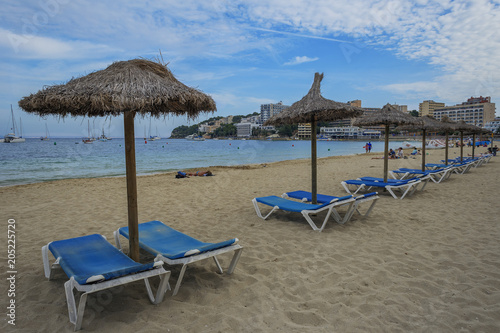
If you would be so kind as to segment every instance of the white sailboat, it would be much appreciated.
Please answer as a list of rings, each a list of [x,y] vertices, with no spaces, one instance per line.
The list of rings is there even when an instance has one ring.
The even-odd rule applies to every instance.
[[[51,139],[49,137],[49,133],[48,129],[47,124],[45,124],[46,132],[46,134],[44,138],[43,135],[40,139],[43,141],[47,141]]]
[[[201,136],[194,134],[193,134],[186,136],[185,139],[191,141],[205,141],[205,138]]]
[[[15,120],[13,112],[12,105],[11,106],[12,126],[11,130],[13,131],[4,136],[4,142],[7,143],[20,143],[25,142],[25,138],[22,137],[22,126],[21,117],[20,120],[20,137],[16,136],[16,127]]]
[[[160,140],[161,138],[161,137],[157,135],[157,134],[153,136],[151,133],[151,119],[150,117],[149,133],[149,140],[151,141]],[[156,131],[157,133],[157,128]]]
[[[82,141],[85,144],[92,144],[94,140],[91,138],[90,133],[90,124],[88,119],[88,136],[87,138],[83,138]]]

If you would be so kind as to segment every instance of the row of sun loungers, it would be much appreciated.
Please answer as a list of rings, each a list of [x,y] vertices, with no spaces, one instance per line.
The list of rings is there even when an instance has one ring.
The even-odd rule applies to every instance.
[[[55,269],[61,268],[70,279],[64,284],[70,322],[75,325],[75,331],[81,329],[87,297],[89,294],[117,286],[140,280],[144,280],[150,301],[154,304],[162,303],[166,290],[170,288],[168,281],[171,273],[163,268],[164,263],[170,265],[182,264],[182,268],[172,295],[176,295],[188,264],[209,258],[213,258],[220,273],[224,273],[216,256],[228,252],[235,251],[227,273],[231,274],[234,270],[240,257],[242,249],[237,238],[218,243],[205,243],[173,229],[159,221],[152,221],[145,223],[139,224],[139,243],[141,248],[156,256],[153,262],[145,264],[135,262],[122,252],[119,237],[128,238],[128,227],[120,228],[114,234],[117,247],[109,243],[104,236],[97,234],[51,242],[42,248],[42,253],[45,275],[49,280],[53,277]],[[161,278],[155,294],[153,292],[148,279],[157,276]],[[84,293],[80,297],[78,308],[76,306],[74,290]],[[50,265],[49,252],[54,256],[55,261]]]
[[[104,236],[96,234],[51,242],[42,248],[42,253],[45,276],[52,280],[55,270],[61,268],[70,279],[64,285],[70,321],[76,330],[81,329],[87,297],[92,293],[140,280],[144,281],[149,299],[154,304],[161,303],[167,290],[170,290],[169,279],[172,272],[165,270],[164,265],[182,265],[173,293],[174,297],[179,289],[188,264],[206,259],[213,258],[219,272],[224,273],[216,256],[225,253],[234,252],[227,274],[233,273],[241,255],[242,247],[236,238],[217,243],[208,243],[200,241],[170,227],[159,221],[150,221],[139,225],[139,244],[142,249],[156,257],[152,262],[144,264],[135,262],[122,252],[120,237],[129,238],[128,226],[121,228],[114,232],[116,247],[109,243]],[[384,180],[376,177],[361,177],[357,179],[342,181],[342,185],[349,194],[341,197],[317,194],[317,204],[312,204],[312,193],[305,191],[295,191],[284,193],[281,197],[275,196],[257,197],[252,200],[258,217],[266,219],[274,212],[280,210],[293,213],[301,213],[313,230],[322,232],[331,216],[338,224],[346,224],[356,212],[362,216],[368,216],[379,198],[379,194],[372,189],[386,190],[397,200],[424,189],[429,180],[439,183],[449,178],[452,173],[462,174],[489,161],[490,156],[480,158],[471,158],[461,162],[457,160],[449,160],[450,165],[440,164],[427,164],[426,171],[402,168],[391,172],[393,179]],[[159,277],[159,283],[154,294],[149,280],[153,277]],[[312,217],[323,213],[327,214],[319,224],[314,222]],[[272,208],[266,215],[262,214],[259,205],[265,205]],[[75,299],[74,290],[82,292],[77,308]],[[363,215],[359,207],[366,204],[367,209]],[[49,251],[56,260],[51,264],[49,258]],[[369,193],[358,195],[362,190]]]
[[[273,213],[279,210],[290,212],[301,213],[313,230],[322,232],[331,216],[338,224],[343,224],[349,221],[355,212],[361,213],[358,208],[363,202],[371,201],[371,205],[364,215],[368,216],[379,197],[377,192],[373,192],[373,189],[387,191],[394,199],[402,199],[413,194],[418,191],[423,191],[429,181],[440,183],[450,178],[453,173],[460,174],[468,172],[471,168],[488,162],[492,155],[488,156],[460,161],[459,159],[449,160],[450,165],[442,164],[427,164],[425,172],[420,169],[401,168],[390,172],[393,179],[385,179],[374,177],[362,177],[350,180],[342,181],[341,184],[349,195],[340,197],[318,194],[317,199],[318,204],[311,204],[312,196],[310,192],[302,191],[285,192],[281,197],[275,196],[257,197],[252,200],[257,216],[265,220]],[[326,215],[320,223],[314,222],[311,217],[325,211]],[[265,205],[273,208],[267,214],[263,214],[259,205]],[[343,206],[346,210],[342,215],[338,209]],[[362,195],[358,195],[363,192],[369,192]]]

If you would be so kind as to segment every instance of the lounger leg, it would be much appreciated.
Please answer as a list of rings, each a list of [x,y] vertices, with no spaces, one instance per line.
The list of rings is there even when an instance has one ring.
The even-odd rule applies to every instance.
[[[261,213],[260,208],[259,210],[258,204],[255,198],[252,201],[257,214],[259,217],[265,220],[269,216],[276,210],[280,208],[278,206],[274,206],[272,210],[264,217]]]
[[[341,182],[342,185],[346,191],[346,192],[350,194],[355,195],[360,191],[361,191],[365,188],[365,184],[363,184],[357,187],[357,189],[353,192],[349,189],[348,184],[344,182]]]
[[[168,282],[170,275],[171,271],[167,271],[166,273],[160,275],[160,282],[156,293],[156,297],[153,297],[153,293],[150,284],[148,277],[144,279],[149,298],[152,304],[158,304],[162,302],[164,297],[164,295],[168,287]]]
[[[397,195],[393,192],[392,188],[388,186],[386,186],[385,189],[396,199],[398,199]],[[405,196],[403,195],[404,196],[399,199],[401,199]],[[403,193],[406,194],[406,193],[407,192]]]
[[[87,297],[87,293],[83,293],[80,298],[79,305],[77,311],[75,299],[73,291],[73,278],[72,278],[64,284],[67,302],[69,318],[71,323],[75,324],[74,330],[76,331],[81,329],[85,307]]]
[[[365,217],[369,215],[370,214],[378,199],[378,198],[376,199],[372,199],[372,202],[369,208],[365,214],[364,215]]]
[[[228,269],[227,274],[232,274],[238,262],[242,252],[243,248],[238,248],[240,249],[235,250],[235,252],[233,256],[232,260]]]
[[[113,233],[117,249],[118,248],[121,252],[122,250],[122,246],[121,246],[119,231],[117,230],[118,231],[114,231],[114,233]]]
[[[49,261],[48,252],[48,247],[47,245],[42,247],[42,254],[44,269],[45,277],[50,280],[52,277],[52,272]]]
[[[344,224],[351,219],[352,215],[353,215],[355,210],[356,210],[356,202],[354,201],[352,201],[349,205],[347,209],[347,211],[344,217],[341,221],[337,222],[340,224]]]
[[[177,282],[172,295],[175,296],[177,293],[180,287],[181,283],[182,280],[187,267],[187,264],[184,264],[181,269],[181,271],[178,278]]]
[[[213,258],[218,269],[221,275],[222,273],[223,275],[223,271],[219,262],[217,258],[215,257],[217,256],[213,256]]]
[[[308,211],[302,211],[301,213],[312,228],[312,229],[316,231],[320,231],[323,229],[318,228],[312,220],[310,216],[308,215],[312,212]],[[328,214],[326,219],[325,220],[324,224],[323,222],[323,228],[326,221],[327,217],[328,218],[330,214]]]

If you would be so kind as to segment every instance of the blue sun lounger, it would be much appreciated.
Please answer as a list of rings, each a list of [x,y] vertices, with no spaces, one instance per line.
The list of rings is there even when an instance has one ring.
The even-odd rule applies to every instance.
[[[154,304],[160,303],[163,299],[168,283],[170,272],[165,270],[162,266],[163,262],[157,262],[145,264],[137,263],[124,254],[111,244],[101,235],[94,234],[75,238],[51,242],[42,247],[42,253],[45,276],[50,280],[55,269],[60,267],[70,279],[64,284],[70,322],[74,324],[75,331],[81,329],[86,302],[88,294],[94,293],[102,290],[140,280],[144,280],[150,301]],[[151,289],[148,278],[154,276],[160,276],[160,282],[155,297]],[[73,289],[82,292],[77,311]],[[49,261],[49,250],[57,260],[51,265]]]
[[[396,170],[388,171],[394,179],[400,180],[404,180],[409,178],[413,178],[417,177],[421,179],[421,180],[428,179],[432,180],[435,183],[439,183],[444,180],[448,179],[451,175],[454,169],[453,167],[448,167],[444,168],[440,168],[431,170],[427,170],[423,171],[419,169],[403,168]]]
[[[330,216],[333,216],[334,220],[339,223],[345,223],[335,208],[335,207],[348,204],[348,212],[354,206],[355,200],[350,194],[349,196],[341,197],[322,204],[312,204],[291,200],[277,196],[257,197],[252,200],[255,209],[258,216],[264,220],[277,210],[281,210],[289,212],[298,212],[302,214],[313,230],[321,232],[324,228]],[[309,215],[319,213],[326,210],[327,212],[326,216],[319,228]],[[271,211],[267,215],[263,216],[258,205],[258,203],[273,207]]]
[[[398,197],[394,192],[394,190],[398,190],[402,192],[402,196],[398,199],[403,199],[407,195],[411,195],[416,191],[417,187],[422,181],[418,179],[404,180],[389,180],[386,182],[375,180],[367,180],[368,177],[364,177],[366,180],[359,178],[355,180],[350,180],[342,181],[341,183],[345,190],[349,193],[355,195],[359,192],[364,190],[369,191],[374,187],[383,188],[387,190],[396,200]]]
[[[179,289],[188,264],[212,257],[220,273],[224,273],[216,256],[228,252],[235,251],[233,257],[228,269],[227,273],[232,274],[237,264],[241,254],[242,246],[238,244],[238,238],[231,239],[223,242],[215,243],[205,243],[189,236],[170,227],[159,221],[152,221],[139,224],[139,244],[142,249],[156,256],[155,261],[162,261],[169,265],[174,265],[183,264],[173,292],[174,297]],[[118,248],[121,248],[120,235],[128,239],[129,235],[128,227],[123,227],[114,232],[115,240]]]
[[[368,216],[375,204],[379,197],[377,192],[373,192],[372,193],[368,193],[352,198],[356,199],[354,205],[350,205],[341,222],[338,223],[344,224],[349,221],[354,213],[355,212],[363,216]],[[312,193],[307,191],[298,190],[298,191],[287,192],[282,195],[283,198],[291,198],[300,200],[304,202],[312,202]],[[342,198],[348,198],[351,196],[339,197],[321,194],[317,194],[317,202],[322,203],[333,202],[338,199],[343,200]],[[363,215],[358,208],[360,204],[368,201],[372,202],[367,211]]]

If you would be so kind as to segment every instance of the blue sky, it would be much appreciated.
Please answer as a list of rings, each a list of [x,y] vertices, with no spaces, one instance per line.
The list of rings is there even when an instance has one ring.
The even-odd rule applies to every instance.
[[[44,136],[46,123],[52,136],[87,136],[87,119],[79,118],[58,119],[54,117],[44,119],[21,111],[16,104],[22,97],[36,92],[46,85],[60,84],[77,77],[105,68],[113,62],[141,57],[153,59],[159,55],[159,50],[175,76],[182,82],[210,94],[216,102],[218,111],[213,115],[222,116],[260,112],[260,104],[282,102],[289,105],[303,97],[311,86],[315,72],[323,72],[322,93],[324,97],[343,102],[360,98],[363,107],[381,107],[387,103],[406,104],[410,110],[418,108],[418,103],[430,99],[452,105],[460,103],[472,96],[492,96],[492,102],[500,103],[500,0],[475,0],[471,1],[325,0],[307,1],[293,0],[133,1],[5,0],[0,15],[0,135],[9,130],[10,108],[12,103],[17,123],[21,117],[24,137]],[[91,118],[91,126],[112,136],[123,136],[122,118]],[[166,138],[175,126],[193,124],[181,117],[153,120],[153,131]],[[136,122],[136,135],[141,137],[150,120],[138,118]],[[194,122],[202,121],[212,115],[204,115]]]

